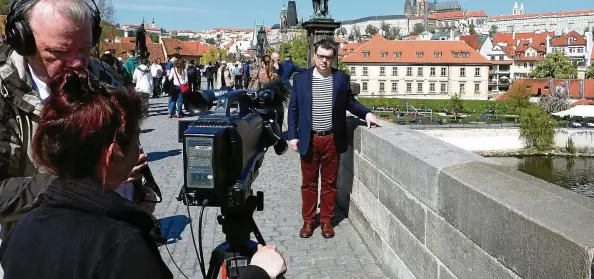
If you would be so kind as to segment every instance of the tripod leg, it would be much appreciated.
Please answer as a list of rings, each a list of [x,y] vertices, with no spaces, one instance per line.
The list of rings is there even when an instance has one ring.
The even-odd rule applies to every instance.
[[[216,250],[216,249],[212,251],[211,258],[209,262],[209,267],[206,278],[204,279],[215,279],[218,277],[221,266],[224,262],[225,258],[225,252],[221,250]]]

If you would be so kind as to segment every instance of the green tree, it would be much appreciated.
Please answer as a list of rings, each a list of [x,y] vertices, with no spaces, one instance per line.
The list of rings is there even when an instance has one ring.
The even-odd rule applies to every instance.
[[[567,94],[558,94],[554,93],[544,96],[540,97],[538,105],[547,113],[554,113],[566,110],[570,108]]]
[[[415,36],[421,34],[424,30],[423,24],[419,23],[416,23],[413,27],[413,29],[411,33],[410,31],[410,35],[414,35]]]
[[[588,79],[594,79],[594,63],[592,63],[587,69],[585,74],[585,78]]]
[[[366,34],[371,35],[369,36],[373,36],[375,35],[379,32],[378,28],[374,26],[371,24],[367,25],[367,26],[365,30]]]
[[[122,37],[124,36],[124,32],[111,22],[106,20],[102,20],[100,24],[102,28],[102,30],[100,38],[101,41],[112,41],[117,37]]]
[[[354,41],[355,39],[355,38],[352,32],[350,32],[352,33],[348,35],[347,40],[350,41]]]
[[[147,33],[147,36],[148,34],[151,38],[154,44],[155,43],[159,43],[159,35],[157,34],[151,33]]]
[[[516,84],[506,93],[507,101],[512,104],[512,106],[517,113],[530,106],[529,98],[532,93],[528,87],[522,83],[520,84]]]
[[[9,4],[9,0],[0,0],[0,14],[5,15],[8,13]]]
[[[350,74],[350,72],[349,67],[345,65],[345,64],[341,62],[343,61],[339,61],[338,64],[338,69],[343,71],[348,74]]]
[[[489,33],[489,35],[492,39],[494,36],[498,31],[498,27],[496,25],[492,25],[490,28]]]
[[[570,61],[568,56],[563,52],[555,52],[555,53],[546,55],[544,60],[542,60],[536,63],[536,67],[529,73],[529,76],[535,78],[553,78],[558,79],[577,78],[577,65]]]
[[[360,29],[358,25],[355,25],[352,30],[352,34],[353,34],[356,40],[360,40],[361,38],[361,33]]]
[[[346,28],[342,27],[338,28],[336,31],[336,35],[339,36],[345,36],[347,33]]]
[[[221,48],[218,50],[220,54],[220,58],[224,60],[227,60],[229,56],[228,51],[229,50],[225,48]]]
[[[390,27],[387,37],[388,40],[392,40],[399,39],[401,35],[400,36],[400,31],[401,31],[399,27]]]
[[[213,46],[212,46],[208,48],[208,49],[200,59],[200,64],[214,63],[217,61],[218,51],[217,53],[217,48]]]
[[[391,28],[389,24],[388,24],[384,21],[383,20],[380,24],[380,30],[382,30],[386,36],[389,34]]]
[[[216,43],[215,39],[213,38],[209,38],[204,41],[208,44],[215,45]]]
[[[461,97],[461,94],[459,93],[455,93],[451,95],[450,101],[451,109],[454,115],[454,118],[457,119],[457,117],[458,113],[463,111],[464,109],[463,100],[459,97]]]
[[[546,150],[551,148],[554,142],[554,123],[552,118],[544,111],[539,107],[534,106],[529,108],[525,109],[520,112],[520,137],[524,142],[526,147],[539,149],[540,150]]]
[[[477,34],[475,30],[475,26],[474,24],[470,24],[469,27],[469,33],[470,35],[474,35]]]

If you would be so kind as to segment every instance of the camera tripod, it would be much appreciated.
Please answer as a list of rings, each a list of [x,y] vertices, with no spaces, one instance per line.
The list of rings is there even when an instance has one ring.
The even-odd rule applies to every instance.
[[[221,268],[224,262],[223,279],[233,279],[238,278],[241,273],[242,269],[248,266],[250,260],[257,250],[257,244],[266,245],[264,240],[253,218],[253,214],[255,210],[261,211],[263,208],[263,193],[258,191],[257,196],[249,196],[242,208],[229,210],[221,209],[222,215],[218,216],[218,221],[222,226],[223,232],[226,236],[226,241],[218,245],[212,252],[206,279],[214,279],[218,277]],[[250,239],[250,235],[253,231],[257,243]],[[276,278],[284,279],[284,275],[280,275]]]

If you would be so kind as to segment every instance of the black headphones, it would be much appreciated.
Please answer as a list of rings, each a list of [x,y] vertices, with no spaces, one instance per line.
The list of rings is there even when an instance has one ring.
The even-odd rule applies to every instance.
[[[22,56],[29,56],[34,54],[36,46],[33,33],[23,13],[21,12],[15,15],[15,4],[20,1],[16,0],[13,0],[8,12],[5,26],[4,41],[10,45],[12,49]],[[100,23],[101,23],[101,18],[99,10],[94,0],[90,0],[93,6],[87,3],[92,8],[94,8],[93,15],[93,25],[92,30],[93,46],[96,46],[99,42],[102,30]]]

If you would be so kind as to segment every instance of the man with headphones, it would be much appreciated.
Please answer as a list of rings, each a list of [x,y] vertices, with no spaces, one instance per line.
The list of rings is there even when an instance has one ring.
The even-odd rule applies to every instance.
[[[4,45],[0,45],[0,213],[0,240],[7,234],[12,224],[31,208],[44,189],[31,189],[30,176],[46,172],[37,166],[32,158],[31,141],[45,100],[50,93],[47,85],[58,71],[64,67],[88,68],[91,75],[112,86],[119,87],[122,83],[115,71],[108,65],[90,56],[91,49],[98,44],[101,33],[100,15],[94,1],[81,0],[57,1],[13,0],[10,5],[5,26]],[[141,153],[138,165],[131,175],[130,182],[120,187],[122,196],[134,200],[134,180],[139,190],[136,194],[145,192],[140,173],[147,170],[146,155]],[[151,194],[147,189],[146,193]]]

